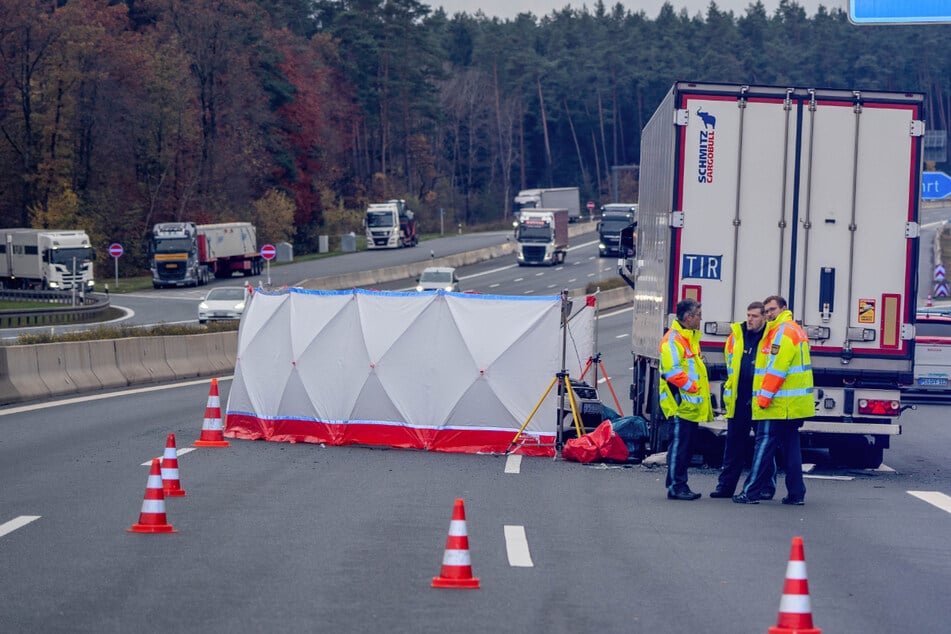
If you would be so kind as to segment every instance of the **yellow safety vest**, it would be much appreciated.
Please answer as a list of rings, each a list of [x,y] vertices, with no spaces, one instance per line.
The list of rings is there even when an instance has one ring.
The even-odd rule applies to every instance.
[[[669,418],[675,415],[685,420],[700,422],[709,421],[713,418],[707,371],[700,353],[700,332],[695,330],[686,330],[675,320],[662,339],[660,345],[660,373],[659,382],[660,406],[665,416]],[[678,397],[671,388],[671,385],[676,386]]]
[[[735,413],[735,405],[737,393],[737,383],[743,356],[744,343],[742,326],[744,322],[732,323],[731,329],[732,331],[725,344],[724,351],[726,362],[727,376],[723,386],[723,400],[726,418],[733,418]],[[734,349],[739,353],[734,355]]]
[[[785,310],[775,320],[768,323],[756,355],[753,385],[753,420],[789,420],[810,418],[815,415],[814,387],[808,338],[802,328],[793,319],[790,310]]]

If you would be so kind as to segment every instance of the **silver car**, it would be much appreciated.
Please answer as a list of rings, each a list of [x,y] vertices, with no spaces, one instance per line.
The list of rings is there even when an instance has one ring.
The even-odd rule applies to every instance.
[[[460,292],[459,281],[456,275],[454,267],[430,267],[423,270],[420,276],[417,280],[416,290],[419,292],[437,290],[444,290],[448,292]]]
[[[235,320],[240,318],[244,311],[246,302],[246,287],[218,287],[210,290],[198,305],[198,320],[201,325],[210,320]]]

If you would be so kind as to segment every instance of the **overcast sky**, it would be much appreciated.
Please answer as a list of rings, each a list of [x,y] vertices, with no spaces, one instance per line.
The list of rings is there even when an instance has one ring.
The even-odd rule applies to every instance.
[[[518,13],[530,12],[538,16],[549,14],[552,10],[561,9],[568,5],[578,9],[586,5],[590,11],[595,4],[590,0],[422,0],[433,8],[443,7],[449,15],[459,12],[474,14],[480,9],[489,17],[514,18]],[[665,0],[619,0],[631,12],[642,11],[651,19],[656,18]],[[834,7],[847,8],[847,0],[797,0],[797,4],[804,8],[808,16],[813,16],[821,3],[828,8]],[[685,7],[691,16],[697,13],[705,14],[711,0],[669,0],[677,11]],[[753,0],[716,0],[717,6],[724,11],[733,11],[737,16],[746,14],[746,9]],[[778,6],[780,0],[762,0],[768,13],[772,14]],[[607,8],[614,7],[618,0],[603,0]]]

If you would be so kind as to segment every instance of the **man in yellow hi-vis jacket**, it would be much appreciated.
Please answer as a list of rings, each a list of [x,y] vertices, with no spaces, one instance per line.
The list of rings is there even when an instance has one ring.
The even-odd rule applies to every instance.
[[[756,357],[753,387],[753,419],[761,422],[757,429],[752,467],[749,480],[741,494],[734,497],[733,502],[748,504],[758,503],[771,477],[771,469],[777,447],[783,447],[785,478],[787,496],[782,500],[782,504],[803,505],[806,491],[802,474],[802,461],[799,430],[804,420],[814,415],[813,379],[808,338],[803,329],[794,321],[784,298],[771,295],[764,303],[769,320]]]
[[[679,500],[694,500],[700,497],[699,493],[692,492],[687,483],[687,471],[691,456],[690,446],[693,434],[698,422],[713,420],[707,371],[700,353],[700,325],[702,316],[700,303],[692,299],[683,299],[676,305],[676,319],[663,337],[660,344],[660,359],[659,396],[661,409],[670,422],[670,443],[668,449],[668,470],[666,480],[667,498]]]

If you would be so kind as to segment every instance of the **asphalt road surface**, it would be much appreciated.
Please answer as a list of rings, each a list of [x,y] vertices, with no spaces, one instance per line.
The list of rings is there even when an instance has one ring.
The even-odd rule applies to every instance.
[[[951,502],[946,453],[951,441],[947,409],[925,407],[902,416],[906,434],[896,439],[882,471],[815,471],[807,477],[807,506],[789,507],[773,502],[748,507],[708,498],[689,503],[665,500],[663,468],[586,466],[559,460],[231,440],[230,447],[189,449],[199,434],[210,383],[196,381],[0,410],[0,631],[7,632],[628,632],[763,632],[776,621],[792,536],[804,537],[812,615],[823,632],[855,633],[944,632],[947,620],[946,590],[951,580]],[[151,535],[126,532],[139,518],[151,458],[162,454],[168,432],[177,435],[181,484],[188,495],[165,500],[167,518],[178,533]],[[464,498],[473,572],[482,582],[479,590],[436,590],[429,583],[439,572],[455,498]],[[715,470],[692,469],[690,485],[706,494],[715,485]],[[221,380],[223,400],[231,381]]]
[[[579,465],[559,460],[231,440],[229,448],[191,449],[201,427],[210,382],[201,380],[0,409],[0,632],[490,632],[761,632],[775,624],[792,536],[803,535],[814,625],[830,633],[944,632],[947,614],[945,591],[951,581],[951,484],[946,465],[951,439],[948,407],[923,406],[902,415],[904,434],[894,439],[881,471],[834,469],[822,452],[808,452],[807,505],[791,508],[772,502],[748,507],[706,497],[691,504],[665,500],[664,468]],[[162,454],[168,432],[177,435],[183,497],[166,499],[167,517],[178,533],[151,536],[125,532],[139,517],[151,458]],[[490,267],[463,281],[502,292],[544,293],[612,265],[578,249],[563,268]],[[429,583],[439,572],[455,498],[465,499],[472,566],[482,585],[479,590],[436,590]],[[622,400],[630,380],[630,309],[615,309],[598,319],[598,338],[603,364]],[[715,485],[716,470],[697,468],[691,470],[691,486],[707,494]],[[230,380],[220,382],[225,403]]]

